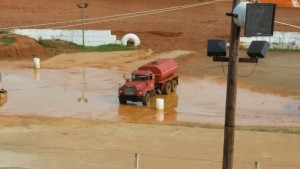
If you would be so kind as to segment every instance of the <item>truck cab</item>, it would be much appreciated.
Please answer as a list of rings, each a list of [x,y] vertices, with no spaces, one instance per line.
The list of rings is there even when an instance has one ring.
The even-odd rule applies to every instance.
[[[131,73],[131,79],[126,80],[125,84],[119,88],[119,100],[121,104],[125,104],[127,101],[131,101],[136,102],[142,101],[143,105],[145,105],[149,104],[150,99],[155,93],[155,82],[153,77],[154,77],[152,72],[148,70],[136,70]]]

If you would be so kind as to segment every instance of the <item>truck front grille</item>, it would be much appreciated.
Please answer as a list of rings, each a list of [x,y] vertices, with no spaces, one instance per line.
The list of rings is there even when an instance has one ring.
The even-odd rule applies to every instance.
[[[124,94],[125,95],[131,95],[129,96],[135,95],[135,92],[133,87],[129,87],[125,89]]]

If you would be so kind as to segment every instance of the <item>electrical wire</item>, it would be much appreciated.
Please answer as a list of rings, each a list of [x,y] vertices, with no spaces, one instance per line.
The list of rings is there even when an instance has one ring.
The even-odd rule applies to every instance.
[[[265,69],[258,69],[258,71],[261,71],[274,74],[281,76],[282,76],[295,79],[300,79],[300,77],[295,76],[281,73],[276,72],[267,70]],[[250,68],[247,66],[242,66],[245,67]]]
[[[225,66],[223,61],[222,63],[222,68],[224,76],[227,77],[227,73],[225,71]],[[227,67],[229,66],[227,65],[226,65]]]
[[[249,74],[245,75],[241,75],[239,74],[240,77],[247,77],[251,76],[254,72],[258,64],[258,61],[254,66],[252,70]]]
[[[269,73],[275,74],[281,76],[287,77],[295,79],[300,79],[300,77],[289,75],[285,74],[272,71],[271,71],[264,69],[259,69],[259,71],[263,71]],[[252,75],[256,69],[258,64],[257,62],[254,67],[253,67],[251,72],[249,74],[245,75],[238,75],[241,77],[248,77]],[[224,62],[222,62],[222,70],[225,77],[227,77],[227,74],[225,70],[225,66],[229,66],[228,65],[224,65]],[[250,67],[246,66],[240,65],[240,66],[249,68]]]

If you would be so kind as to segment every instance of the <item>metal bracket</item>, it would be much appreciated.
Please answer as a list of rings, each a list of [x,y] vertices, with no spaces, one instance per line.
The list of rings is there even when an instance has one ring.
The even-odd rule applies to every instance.
[[[236,14],[230,13],[226,13],[226,16],[230,16],[234,18],[238,18],[238,15]]]
[[[258,58],[239,58],[239,62],[254,63],[258,63]],[[213,57],[213,61],[216,62],[228,62],[229,60],[229,58],[227,57]]]

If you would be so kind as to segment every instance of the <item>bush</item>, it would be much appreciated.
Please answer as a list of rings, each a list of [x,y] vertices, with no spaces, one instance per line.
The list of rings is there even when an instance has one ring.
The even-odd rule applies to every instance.
[[[0,34],[6,34],[10,32],[6,31],[0,30]]]
[[[3,41],[4,45],[7,45],[12,44],[15,40],[13,37],[5,36],[2,38],[2,43]]]

